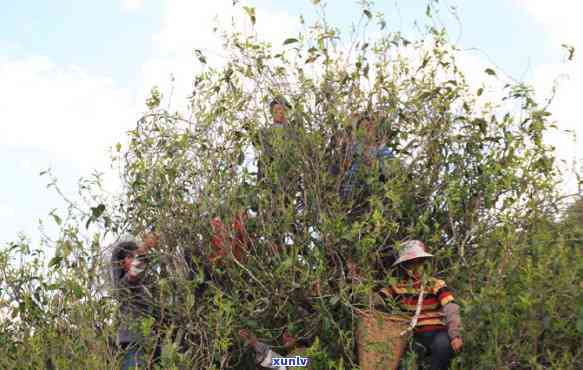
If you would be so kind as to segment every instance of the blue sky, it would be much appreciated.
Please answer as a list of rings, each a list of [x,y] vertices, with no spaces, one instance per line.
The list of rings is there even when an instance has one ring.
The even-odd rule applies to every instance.
[[[144,1],[141,7],[132,11],[123,11],[119,1],[84,2],[59,0],[50,2],[25,0],[8,4],[0,15],[1,43],[15,46],[9,51],[13,56],[38,55],[47,56],[58,65],[76,64],[93,73],[111,76],[121,86],[130,86],[135,82],[138,66],[155,53],[151,36],[162,28],[163,1]],[[457,7],[462,23],[461,27],[443,8],[436,18],[444,23],[450,31],[452,40],[459,40],[462,47],[480,48],[511,73],[521,76],[531,63],[543,63],[558,57],[547,52],[558,47],[551,43],[543,28],[526,11],[513,1],[503,0],[494,0],[486,2],[467,1],[449,2]],[[380,1],[376,8],[386,13],[391,28],[411,30],[414,20],[423,20],[426,4],[425,0],[396,1]],[[312,6],[308,0],[270,2],[256,0],[255,5],[286,12],[292,16],[310,13]],[[330,15],[344,24],[350,24],[355,11],[354,1],[347,0],[340,2],[344,6],[330,6]]]
[[[73,197],[79,177],[88,175],[94,168],[107,171],[108,147],[124,141],[124,132],[130,129],[144,108],[143,102],[148,89],[155,84],[167,87],[169,74],[174,74],[181,88],[189,87],[192,68],[192,49],[199,48],[220,52],[210,34],[213,15],[228,16],[231,0],[216,0],[212,2],[170,0],[164,1],[142,0],[76,1],[57,0],[49,2],[24,0],[4,4],[0,16],[0,152],[3,180],[0,185],[0,243],[15,239],[17,233],[22,230],[36,242],[38,238],[37,224],[40,217],[50,223],[47,216],[52,208],[63,208],[63,202],[51,191],[46,189],[47,179],[37,175],[51,165],[66,193]],[[464,49],[480,49],[469,53],[477,66],[494,64],[513,77],[531,83],[547,94],[555,77],[564,73],[568,77],[553,109],[562,128],[578,130],[577,97],[583,90],[583,65],[577,61],[566,66],[560,44],[565,43],[583,47],[583,30],[576,16],[583,8],[572,1],[560,0],[553,3],[538,0],[442,1],[440,13],[435,19],[449,29],[451,39]],[[282,40],[296,32],[298,14],[310,14],[312,7],[309,0],[285,1],[252,1],[258,11],[258,29],[270,39]],[[426,2],[422,0],[377,1],[376,9],[386,12],[389,28],[415,35],[413,21],[424,19]],[[353,0],[329,1],[329,16],[337,23],[348,26],[359,12]],[[556,137],[548,139],[560,144],[563,157],[570,159],[583,154],[577,146]],[[447,6],[456,6],[462,26],[446,10]],[[116,188],[115,176],[110,176],[110,186]]]

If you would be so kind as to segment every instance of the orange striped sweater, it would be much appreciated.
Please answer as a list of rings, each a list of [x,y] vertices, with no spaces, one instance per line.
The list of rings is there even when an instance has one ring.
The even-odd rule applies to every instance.
[[[424,289],[424,297],[420,315],[414,332],[427,332],[447,329],[442,309],[447,304],[454,301],[454,296],[443,280],[431,278],[426,285]],[[421,292],[421,280],[408,279],[380,290],[381,295],[386,299],[392,298],[397,300],[401,309],[413,316],[416,310],[419,296]]]

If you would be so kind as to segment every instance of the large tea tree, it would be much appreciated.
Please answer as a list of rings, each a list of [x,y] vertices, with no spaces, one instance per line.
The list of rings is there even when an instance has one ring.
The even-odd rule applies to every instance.
[[[270,45],[252,35],[231,31],[222,33],[227,63],[211,66],[202,51],[194,51],[202,70],[194,79],[189,113],[181,114],[161,109],[161,93],[153,88],[148,112],[130,133],[129,148],[118,147],[115,162],[121,168],[125,192],[112,200],[99,193],[99,178],[82,185],[91,207],[89,213],[72,204],[65,222],[53,214],[64,228],[48,273],[35,277],[42,259],[14,267],[12,254],[30,252],[21,245],[5,249],[2,261],[2,293],[12,298],[13,321],[2,321],[1,350],[6,368],[17,368],[26,355],[36,368],[49,362],[58,367],[112,368],[116,351],[108,342],[115,332],[114,303],[109,297],[107,275],[109,250],[103,244],[104,237],[128,232],[135,235],[154,227],[163,239],[152,273],[158,277],[163,349],[162,368],[229,369],[254,369],[251,353],[238,338],[237,331],[245,327],[270,344],[280,346],[283,327],[308,341],[312,369],[356,368],[355,334],[359,310],[370,308],[374,289],[396,277],[390,267],[402,239],[424,239],[436,256],[433,271],[451,283],[466,313],[466,351],[456,360],[459,368],[532,367],[549,364],[560,367],[582,362],[576,346],[577,329],[560,325],[570,310],[558,310],[553,284],[562,289],[562,301],[575,306],[581,290],[572,285],[573,273],[581,269],[581,254],[566,259],[571,243],[562,242],[553,224],[558,198],[555,189],[557,174],[551,149],[543,143],[543,134],[552,127],[546,106],[539,106],[529,85],[504,82],[491,68],[483,72],[490,85],[470,86],[456,58],[459,52],[442,29],[428,28],[420,40],[409,40],[393,30],[365,2],[357,30],[346,35],[322,17],[280,45]],[[355,126],[364,115],[376,126],[376,136],[395,156],[352,175],[353,144],[365,134]],[[275,98],[287,109],[286,135],[274,135],[269,103]],[[545,299],[538,293],[550,263],[556,268],[556,281],[545,285]],[[217,248],[218,219],[224,224],[225,249]],[[100,228],[94,239],[85,240],[79,235],[88,227]],[[354,285],[350,264],[357,265],[362,282]],[[356,181],[348,198],[339,196],[348,181]],[[154,334],[152,320],[143,321],[143,334]],[[256,20],[254,8],[242,7],[252,25]]]

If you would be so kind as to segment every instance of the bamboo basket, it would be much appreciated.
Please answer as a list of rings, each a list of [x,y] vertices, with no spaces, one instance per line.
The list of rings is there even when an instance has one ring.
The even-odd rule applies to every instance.
[[[387,314],[379,311],[368,310],[359,312],[359,323],[357,333],[358,353],[360,366],[361,370],[382,370],[397,369],[401,358],[406,348],[410,335],[410,331],[401,336],[401,334],[408,328],[409,320],[400,316]]]

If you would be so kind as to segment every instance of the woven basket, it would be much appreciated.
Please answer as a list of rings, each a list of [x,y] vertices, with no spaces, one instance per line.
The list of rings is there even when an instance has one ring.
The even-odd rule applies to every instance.
[[[376,311],[361,311],[359,314],[359,324],[357,334],[359,363],[361,370],[383,370],[396,369],[405,350],[410,336],[410,332],[402,336],[399,334],[407,329],[409,322],[405,318]]]

